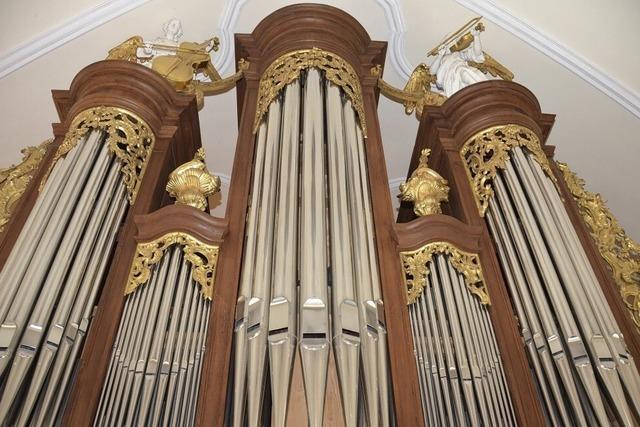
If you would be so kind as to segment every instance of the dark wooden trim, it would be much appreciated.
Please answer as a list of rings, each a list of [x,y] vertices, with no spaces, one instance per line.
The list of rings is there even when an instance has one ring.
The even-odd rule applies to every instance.
[[[410,251],[415,250],[429,243],[437,241],[448,242],[464,251],[474,253],[479,253],[480,249],[480,241],[483,231],[482,227],[468,225],[448,215],[437,214],[417,218],[407,223],[399,223],[395,224],[398,244],[398,251]]]
[[[145,215],[138,215],[134,219],[137,229],[137,233],[134,239],[138,242],[149,242],[166,234],[172,232],[185,232],[202,241],[209,244],[221,244],[228,230],[228,223],[227,219],[214,217],[193,207],[184,205],[172,204]]]
[[[198,115],[195,97],[177,94],[170,85],[156,73],[142,66],[122,61],[103,61],[88,66],[76,76],[69,91],[54,91],[54,99],[63,124],[53,126],[57,135],[62,136],[77,113],[91,107],[105,105],[125,108],[139,116],[148,123],[156,137],[156,142],[141,183],[136,201],[129,209],[119,234],[115,253],[87,335],[86,340],[62,423],[68,426],[92,425],[124,303],[124,289],[136,246],[134,217],[156,211],[165,199],[164,188],[168,174],[178,165],[192,159],[195,152],[201,145]]]
[[[239,131],[229,192],[226,215],[228,222],[228,235],[221,247],[218,261],[216,285],[214,289],[213,301],[206,344],[207,349],[203,362],[196,417],[196,426],[223,426],[224,422],[228,384],[229,380],[236,304],[240,275],[248,201],[251,181],[254,152],[254,137],[252,133],[253,121],[257,103],[257,91],[258,83],[255,74],[249,73],[244,85],[247,93],[242,97],[243,103]]]

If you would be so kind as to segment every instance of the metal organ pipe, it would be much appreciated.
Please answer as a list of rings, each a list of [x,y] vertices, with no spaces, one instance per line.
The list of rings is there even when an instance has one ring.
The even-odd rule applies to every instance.
[[[0,328],[0,368],[3,391],[0,403],[0,423],[16,425],[53,425],[60,417],[60,409],[81,348],[82,338],[87,329],[96,298],[105,276],[108,257],[128,205],[126,189],[120,175],[120,162],[110,151],[105,142],[105,133],[96,129],[83,136],[69,152],[55,163],[0,275],[2,283],[0,309],[2,324]]]
[[[614,421],[626,425],[635,425],[640,414],[636,399],[628,397],[638,395],[640,378],[581,244],[555,187],[537,162],[521,147],[513,147],[511,159],[494,179],[495,197],[490,201],[486,219],[497,243],[499,256],[518,314],[523,326],[523,334],[550,421],[554,425],[573,423],[580,425],[608,425]],[[572,364],[568,363],[567,354],[572,358]]]
[[[319,70],[311,68],[284,89],[282,95],[272,103],[267,116],[258,129],[243,262],[235,326],[235,352],[231,424],[239,427],[246,421],[249,426],[263,425],[262,397],[266,386],[271,388],[271,422],[279,427],[285,425],[294,354],[298,348],[302,366],[309,425],[318,426],[323,423],[329,356],[333,347],[346,425],[392,425],[388,379],[386,336],[382,311],[363,138],[352,106],[339,87],[327,81]],[[268,386],[264,374],[266,347],[271,374]]]
[[[465,277],[457,271],[446,254],[434,254],[432,260],[427,263],[428,272],[425,286],[416,301],[408,306],[409,310],[420,385],[424,419],[427,426],[458,425],[515,425],[515,418],[493,330],[487,310],[467,289]]]

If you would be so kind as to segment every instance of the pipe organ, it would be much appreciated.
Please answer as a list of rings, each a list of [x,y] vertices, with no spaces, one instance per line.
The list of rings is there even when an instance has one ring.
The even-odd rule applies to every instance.
[[[157,56],[139,55],[146,42],[136,35],[110,51],[108,59],[88,66],[77,75],[68,90],[52,92],[61,122],[53,125],[54,139],[26,152],[24,163],[0,172],[0,420],[3,425],[415,426],[471,425],[631,426],[640,424],[639,330],[637,324],[637,252],[621,230],[606,240],[596,218],[612,217],[581,190],[565,165],[558,166],[546,141],[555,117],[542,113],[534,94],[512,80],[514,75],[479,47],[480,21],[472,20],[438,47],[433,67],[420,63],[402,90],[383,81],[386,43],[373,41],[356,19],[330,6],[306,4],[284,7],[265,18],[251,34],[236,34],[237,73],[223,79],[211,64],[207,45],[217,46],[217,39],[174,46],[192,56],[171,55],[169,44]],[[239,131],[225,217],[207,214],[208,200],[220,190],[220,180],[208,172],[201,143],[197,112],[205,97],[237,88]],[[407,113],[415,112],[420,124],[397,219],[392,210],[377,109],[380,94],[403,104]],[[473,68],[473,82],[455,79],[453,60]],[[473,62],[459,52],[474,48]]]

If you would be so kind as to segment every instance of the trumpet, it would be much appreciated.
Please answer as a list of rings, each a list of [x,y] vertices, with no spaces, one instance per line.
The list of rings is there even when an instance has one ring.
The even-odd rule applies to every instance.
[[[462,50],[469,46],[473,40],[473,36],[470,32],[471,28],[474,28],[479,31],[484,31],[484,25],[481,21],[482,17],[478,17],[474,18],[465,24],[459,29],[447,37],[439,44],[430,51],[428,52],[427,56],[433,56],[437,54],[440,49],[444,46],[448,47],[453,52]]]

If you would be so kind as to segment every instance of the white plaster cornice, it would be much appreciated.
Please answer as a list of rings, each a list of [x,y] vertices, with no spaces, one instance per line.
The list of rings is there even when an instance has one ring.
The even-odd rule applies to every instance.
[[[640,95],[620,82],[610,77],[596,66],[569,48],[555,41],[549,36],[490,0],[455,0],[460,4],[501,27],[514,35],[568,69],[601,91],[640,119]]]
[[[151,0],[105,0],[99,4],[86,10],[68,21],[54,28],[39,35],[33,39],[18,46],[0,57],[0,78],[4,77],[36,59],[80,36],[146,3]]]

